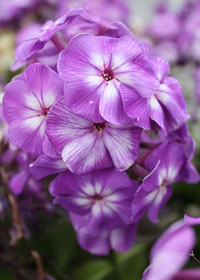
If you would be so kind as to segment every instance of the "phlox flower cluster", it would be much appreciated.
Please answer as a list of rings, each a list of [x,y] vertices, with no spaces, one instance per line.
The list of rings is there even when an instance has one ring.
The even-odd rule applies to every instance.
[[[19,169],[9,177],[10,188],[15,195],[19,195],[34,185],[37,190],[42,187],[42,179],[51,175],[49,189],[54,201],[66,211],[77,235],[78,242],[82,248],[96,255],[106,255],[112,250],[124,252],[130,249],[136,239],[138,224],[146,214],[151,223],[158,223],[162,209],[173,194],[173,184],[179,182],[195,183],[199,181],[199,175],[191,161],[194,154],[194,142],[190,135],[186,122],[189,118],[180,84],[175,78],[170,76],[170,65],[163,57],[153,56],[149,45],[135,39],[132,33],[124,23],[106,18],[100,18],[91,13],[92,2],[88,10],[83,7],[69,9],[56,20],[50,20],[42,24],[32,24],[19,32],[17,38],[16,59],[10,69],[17,70],[24,66],[24,71],[6,85],[2,108],[3,114],[1,121],[8,126],[4,141],[11,144],[1,157],[1,161],[17,159]],[[192,225],[200,223],[186,216],[185,221],[181,221],[174,225],[157,242],[152,250],[150,267],[144,272],[143,279],[148,280],[183,279],[176,275],[186,261],[186,257],[194,245],[195,239]],[[165,276],[158,274],[167,263],[175,263]],[[190,240],[185,245],[183,254],[179,254],[179,249],[185,239]],[[172,35],[165,33],[165,38]],[[187,270],[180,273],[187,275]],[[122,9],[123,14],[127,9]],[[175,24],[172,19],[170,24]]]
[[[21,31],[16,52],[16,60],[12,66],[13,70],[26,64],[24,72],[16,77],[6,86],[3,101],[3,116],[8,126],[8,138],[11,144],[19,149],[23,158],[20,162],[21,170],[10,179],[10,187],[15,194],[20,194],[29,180],[39,180],[49,175],[58,174],[51,182],[49,188],[51,195],[55,197],[54,202],[68,211],[73,226],[80,244],[84,249],[94,254],[108,254],[111,249],[121,252],[127,251],[132,245],[136,236],[137,225],[146,213],[152,223],[158,222],[160,211],[169,199],[173,191],[172,183],[183,181],[193,183],[199,181],[199,176],[191,162],[194,151],[194,144],[187,128],[186,121],[189,117],[186,111],[185,103],[179,82],[174,77],[169,77],[170,69],[168,62],[160,57],[152,56],[148,45],[135,39],[128,28],[123,23],[117,22],[111,23],[100,19],[81,8],[74,8],[55,21],[48,21],[42,26],[30,26],[34,37],[27,37],[28,28]]]

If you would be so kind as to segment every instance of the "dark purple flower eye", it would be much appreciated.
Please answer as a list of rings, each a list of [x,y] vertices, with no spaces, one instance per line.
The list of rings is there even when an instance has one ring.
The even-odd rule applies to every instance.
[[[102,76],[105,81],[109,81],[113,79],[114,78],[114,74],[112,70],[113,69],[105,69],[103,73],[102,72]]]
[[[105,123],[95,123],[94,126],[94,130],[99,131],[97,132],[101,132],[105,127]]]

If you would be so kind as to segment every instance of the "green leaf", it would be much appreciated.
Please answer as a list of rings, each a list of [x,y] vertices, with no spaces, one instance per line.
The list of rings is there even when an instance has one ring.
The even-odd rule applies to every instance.
[[[84,264],[81,267],[80,266],[75,274],[74,280],[101,280],[103,279],[112,272],[112,266],[109,262],[101,260],[97,260],[99,261],[91,261]]]
[[[13,276],[11,270],[7,269],[2,269],[1,267],[0,272],[0,279],[5,280],[12,280],[13,278]]]
[[[139,243],[141,244],[137,244],[132,247],[132,249],[125,253],[121,254],[117,253],[115,255],[116,261],[119,265],[120,264],[126,261],[131,258],[132,258],[138,254],[142,253],[142,252],[147,246],[147,244],[143,244]]]

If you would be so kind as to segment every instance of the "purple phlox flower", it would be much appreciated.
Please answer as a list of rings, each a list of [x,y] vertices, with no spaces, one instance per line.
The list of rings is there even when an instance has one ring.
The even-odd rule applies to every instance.
[[[148,26],[146,33],[155,39],[160,40],[165,39],[176,39],[176,38],[179,34],[181,30],[181,22],[178,16],[179,15],[174,14],[170,11],[168,10],[166,6],[165,7],[161,9],[157,9],[157,12]]]
[[[18,152],[18,149],[9,143],[9,147],[6,150],[1,153],[0,158],[0,162],[4,164],[8,164],[12,163],[15,159]]]
[[[127,21],[129,14],[129,9],[127,4],[126,1],[122,0],[99,0],[95,1],[91,0],[84,0],[83,2],[85,7],[90,10],[89,11],[89,12],[94,15],[109,21],[111,22],[116,21],[120,21],[127,22]],[[106,10],[105,8],[106,6]]]
[[[179,178],[176,179],[179,181],[185,181],[189,183],[195,183],[199,182],[200,178],[199,174],[195,167],[191,162],[194,155],[195,149],[195,143],[191,136],[188,128],[186,124],[183,124],[180,128],[170,133],[167,137],[168,140],[177,142],[183,150],[184,158],[185,156],[185,161],[183,165],[179,174]]]
[[[136,232],[136,224],[131,224],[131,203],[135,192],[138,186],[135,181],[131,181],[125,173],[117,172],[113,169],[106,169],[108,170],[98,171],[85,175],[75,175],[69,172],[65,172],[57,176],[50,184],[50,192],[55,198],[54,203],[60,204],[63,208],[69,212],[72,223],[76,231],[79,242],[82,248],[93,254],[100,255],[107,255],[111,249],[121,252],[129,250],[135,240]]]
[[[136,233],[137,225],[133,224],[126,225],[122,227],[114,229],[110,231],[106,230],[99,234],[94,234],[93,231],[88,231],[87,227],[85,227],[85,222],[87,222],[88,216],[81,216],[70,212],[70,218],[73,225],[76,231],[78,240],[81,247],[85,250],[95,255],[106,255],[112,250],[122,253],[128,251],[134,243],[136,237]]]
[[[198,218],[195,223],[193,219],[192,224],[187,222],[187,217],[186,215],[185,220],[181,220],[171,225],[157,241],[153,247],[151,251],[150,259],[151,263],[149,267],[144,272],[142,280],[170,280],[181,279],[183,280],[187,278],[176,278],[175,275],[179,275],[179,271],[187,261],[192,250],[195,244],[195,233],[191,226],[194,225],[199,225],[200,222]],[[186,279],[194,279],[190,277]]]
[[[38,1],[36,0],[15,0],[9,1],[5,0],[1,0],[0,19],[0,24],[4,23],[5,24],[9,21],[15,18],[17,18],[24,14],[24,10],[28,8],[33,8],[35,4],[36,5]]]
[[[171,226],[158,240],[154,246],[151,252],[151,264],[145,271],[142,280],[170,280],[179,270],[184,264],[188,258],[189,254],[191,251],[195,243],[195,236],[194,232],[190,227],[186,227],[183,221],[179,221]]]
[[[185,10],[185,14],[184,14],[182,22],[181,31],[179,37],[178,45],[181,53],[183,57],[187,60],[187,59],[191,59],[196,61],[199,62],[200,60],[200,53],[199,49],[200,39],[200,17],[199,19],[200,8],[199,1],[194,1],[194,3],[189,6],[186,3],[186,10],[184,6],[182,10]]]
[[[65,51],[61,52],[58,61],[58,70],[60,75],[65,81],[65,85],[64,90],[67,97],[67,104],[72,111],[94,122],[101,122],[103,118],[108,121],[115,124],[122,124],[129,121],[127,114],[131,117],[139,118],[146,124],[146,117],[138,113],[140,106],[135,100],[137,95],[140,94],[147,97],[155,92],[158,86],[158,82],[154,74],[150,63],[146,57],[146,51],[143,45],[131,37],[125,36],[118,39],[100,36],[96,37],[89,34],[83,34],[75,37],[71,40]],[[119,86],[124,83],[131,87],[128,92]],[[137,115],[132,116],[137,110]]]
[[[119,21],[115,21],[111,23],[92,15],[86,11],[83,11],[80,15],[75,18],[72,22],[67,25],[67,28],[62,28],[62,33],[66,41],[68,42],[75,36],[81,33],[89,33],[93,34],[97,36],[104,36],[108,37],[119,38],[123,36],[132,36],[132,32],[131,31],[124,23]]]
[[[16,174],[12,175],[12,176],[9,182],[9,185],[12,191],[15,195],[19,195],[23,190],[26,185],[29,190],[31,189],[35,190],[41,188],[41,184],[32,178],[30,172],[29,165],[32,161],[33,159],[28,155],[22,152],[18,152],[17,156],[16,157],[16,162],[19,170]]]
[[[159,57],[151,57],[151,61],[154,68],[155,74],[159,82],[159,86],[155,91],[150,94],[145,96],[141,94],[133,94],[132,89],[133,88],[122,85],[121,89],[125,96],[130,97],[128,110],[126,111],[130,117],[137,119],[137,116],[139,116],[137,122],[138,125],[146,129],[151,129],[151,124],[150,119],[157,123],[160,127],[166,131],[177,129],[180,126],[190,117],[186,112],[186,107],[180,84],[179,84],[177,80],[172,77],[168,77],[170,69],[169,64],[163,59]],[[133,103],[129,104],[131,100]]]
[[[57,14],[60,16],[64,14],[67,10],[73,7],[78,7],[76,6],[87,8],[88,12],[95,16],[96,16],[110,22],[116,21],[120,21],[127,22],[127,19],[129,15],[129,12],[128,7],[126,1],[120,0],[94,0],[96,1],[90,0],[59,0],[58,3],[58,7]]]
[[[182,20],[179,13],[174,13],[170,11],[168,5],[164,2],[157,5],[156,9],[156,13],[153,19],[148,25],[146,29],[146,35],[151,39],[152,43],[152,47],[151,54],[158,55],[166,59],[172,63],[178,61],[180,54],[178,47],[178,42],[181,31],[182,25]]]
[[[87,173],[99,169],[111,167],[113,164],[118,171],[123,171],[129,168],[134,162],[138,155],[141,132],[141,128],[134,126],[131,124],[117,126],[104,121],[97,123],[92,122],[82,118],[70,111],[66,104],[66,97],[57,102],[49,113],[47,119],[47,134],[53,146],[59,154],[60,154],[68,169],[72,172],[80,174]]]
[[[108,169],[106,170],[98,171],[85,175],[76,175],[69,172],[66,172],[59,175],[50,183],[50,192],[55,198],[53,203],[59,204],[66,210],[72,213],[82,216],[86,215],[88,220],[84,222],[84,226],[88,229],[88,232],[92,232],[96,234],[100,233],[106,230],[111,230],[131,223],[132,218],[131,211],[131,206],[134,194],[138,186],[136,182],[130,180],[127,174],[113,170],[115,169]]]
[[[16,50],[16,59],[10,68],[14,71],[21,67],[25,64],[30,63],[33,61],[37,61],[42,62],[43,59],[46,59],[48,64],[52,65],[53,63],[51,61],[53,57],[54,66],[56,65],[58,53],[65,48],[68,42],[73,36],[83,32],[90,32],[96,34],[94,35],[104,34],[108,36],[118,37],[126,35],[131,35],[131,31],[124,24],[120,22],[109,23],[87,13],[84,9],[79,8],[75,8],[70,10],[63,16],[55,21],[48,20],[37,32],[37,34],[35,30],[31,39],[29,35],[29,40],[26,40],[19,45]]]
[[[39,23],[33,22],[35,23],[31,23],[20,29],[16,35],[15,42],[16,46],[18,46],[22,44],[23,42],[31,39],[37,37],[38,33],[41,31],[42,25],[43,24]]]
[[[183,166],[185,162],[185,156],[183,146],[176,142],[169,142],[163,144],[155,150],[151,156],[147,160],[147,168],[152,171],[144,178],[143,182],[138,189],[134,197],[132,206],[133,212],[133,217],[136,222],[142,218],[146,212],[150,221],[154,223],[158,223],[158,215],[161,208],[165,205],[172,193],[171,184],[175,183],[179,179],[180,181],[180,173]]]
[[[31,30],[34,37],[27,36],[27,29],[24,30],[25,34],[22,34],[23,40],[16,50],[16,59],[11,66],[11,70],[15,71],[16,70],[21,67],[28,62],[36,61],[40,58],[44,56],[50,57],[52,56],[57,57],[60,50],[65,48],[65,45],[61,45],[61,41],[57,39],[56,34],[59,30],[63,28],[65,25],[69,23],[84,10],[78,8],[71,10],[66,14],[62,17],[58,19],[54,22],[50,20],[48,21],[39,28],[35,25],[35,30]],[[52,42],[49,40],[54,36],[55,40]],[[56,46],[53,44],[55,42]]]
[[[50,156],[56,156],[56,152],[49,141],[46,135],[46,118],[50,109],[58,99],[62,97],[63,93],[63,83],[57,73],[44,65],[34,64],[29,66],[20,77],[7,85],[5,91],[5,95],[3,101],[3,111],[5,119],[9,126],[8,131],[9,138],[12,144],[26,152],[32,155],[39,156],[43,152]]]
[[[53,158],[49,157],[44,154],[40,156],[34,161],[34,162],[29,165],[32,176],[38,180],[39,180],[50,175],[52,175],[63,172],[64,171],[67,169],[65,164],[62,159],[63,158]]]
[[[195,84],[195,98],[194,102],[196,101],[199,105],[200,103],[200,66],[196,68],[195,69],[193,73],[194,80]]]
[[[191,137],[189,130],[185,122],[181,127],[173,131],[166,135],[163,130],[157,129],[154,131],[143,131],[141,139],[141,143],[142,147],[140,150],[140,156],[138,157],[136,162],[140,164],[144,164],[146,160],[154,151],[156,149],[161,145],[167,142],[175,142],[179,145],[182,150],[182,154],[184,155],[184,163],[179,173],[179,178],[177,178],[177,181],[185,181],[189,183],[197,183],[199,180],[199,173],[191,162],[194,155],[195,145],[194,141]],[[156,161],[159,161],[160,159],[159,154]],[[156,166],[156,162],[154,163]]]
[[[162,40],[154,45],[152,45],[151,52],[154,55],[159,56],[165,59],[171,63],[176,63],[179,59],[180,54],[177,46],[177,42],[173,40],[169,40],[165,39],[167,40]]]

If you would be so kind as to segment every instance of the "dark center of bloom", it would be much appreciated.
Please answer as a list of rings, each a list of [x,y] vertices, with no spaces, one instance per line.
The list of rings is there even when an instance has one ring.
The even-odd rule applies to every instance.
[[[42,114],[43,116],[47,116],[48,112],[49,112],[50,108],[42,108]]]
[[[94,201],[99,201],[103,199],[103,198],[100,194],[96,194],[91,197]]]
[[[105,81],[109,81],[113,79],[114,78],[114,74],[112,70],[110,69],[105,69],[103,73],[102,72],[102,76]]]
[[[93,129],[99,132],[101,132],[104,127],[105,127],[105,123],[94,123],[93,127],[95,128]]]

